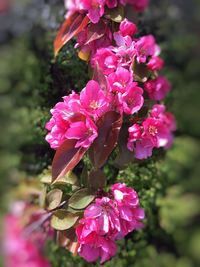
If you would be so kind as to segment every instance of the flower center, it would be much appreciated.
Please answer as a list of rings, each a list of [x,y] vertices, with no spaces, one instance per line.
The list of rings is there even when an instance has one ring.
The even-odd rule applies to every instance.
[[[129,98],[127,101],[127,103],[129,106],[134,105],[134,99],[133,98]]]
[[[149,133],[154,136],[158,133],[157,128],[156,127],[151,125],[150,127],[149,125]]]
[[[140,50],[140,54],[141,56],[145,56],[147,53],[145,46],[144,48],[143,46]]]
[[[93,100],[90,104],[90,107],[93,109],[98,109],[99,107],[99,103],[97,101]]]

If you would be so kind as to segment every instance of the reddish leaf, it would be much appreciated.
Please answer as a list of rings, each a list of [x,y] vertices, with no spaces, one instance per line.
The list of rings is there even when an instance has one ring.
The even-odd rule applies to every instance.
[[[66,19],[60,28],[54,42],[54,53],[56,57],[58,53],[63,46],[71,39],[79,33],[85,28],[89,21],[89,18],[83,14],[75,13],[72,14],[72,15],[66,18]]]
[[[87,40],[85,44],[86,45],[90,44],[92,42],[101,38],[105,35],[107,28],[107,26],[103,21],[99,20],[101,21],[97,24],[90,24],[88,27],[88,33]]]
[[[109,111],[111,112],[107,112],[102,118],[101,117],[97,123],[98,129],[98,137],[97,137],[89,151],[90,158],[95,168],[99,168],[103,166],[106,161],[117,143],[118,138],[120,129],[121,129],[122,123],[122,116],[118,113],[114,111]]]
[[[91,43],[104,37],[108,28],[108,27],[101,19],[98,24],[89,24],[87,28],[87,37],[84,39],[86,39],[84,43],[82,43],[82,46],[86,46],[91,44]],[[91,55],[91,51],[86,49],[81,49],[78,54],[79,58],[85,61],[89,61]]]
[[[106,77],[103,73],[101,69],[100,70],[99,65],[97,61],[93,70],[93,75],[92,79],[98,82],[101,88],[104,92],[107,92],[108,90],[108,83]]]
[[[75,148],[75,146],[76,140],[66,140],[57,150],[53,160],[52,167],[52,176],[53,182],[57,181],[68,172],[72,170],[79,162],[81,160],[87,149],[83,148]]]
[[[129,163],[134,162],[133,152],[132,154],[132,152],[128,150],[127,146],[128,136],[128,125],[123,125],[123,126],[120,131],[118,142],[119,150],[119,152],[114,162],[114,163],[117,167],[118,168],[122,169],[126,167]]]

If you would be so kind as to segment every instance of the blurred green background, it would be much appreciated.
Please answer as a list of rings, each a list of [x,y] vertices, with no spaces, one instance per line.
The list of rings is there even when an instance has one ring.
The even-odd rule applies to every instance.
[[[199,120],[200,94],[200,38],[199,33],[200,11],[200,0],[152,0],[149,9],[139,17],[139,23],[142,34],[154,34],[162,49],[162,54],[166,63],[164,73],[172,81],[173,89],[166,101],[169,110],[175,114],[178,126],[174,146],[165,154],[161,151],[157,153],[150,159],[141,163],[136,163],[119,172],[114,169],[111,161],[106,170],[111,182],[115,174],[119,181],[123,181],[138,190],[142,205],[146,211],[146,226],[144,230],[130,235],[123,241],[119,242],[119,253],[112,261],[105,264],[105,266],[163,267],[167,266],[178,267],[200,267],[200,230],[199,226],[200,210],[199,205],[200,179],[200,124]],[[51,163],[53,152],[44,139],[45,135],[44,124],[50,118],[49,109],[72,89],[80,90],[88,80],[86,64],[78,60],[72,43],[60,54],[57,62],[53,60],[52,44],[57,30],[65,12],[62,0],[11,0],[6,2],[8,8],[0,12],[0,121],[1,125],[0,138],[0,217],[6,212],[10,198],[8,192],[16,186],[23,179],[36,178]],[[74,258],[63,249],[59,249],[55,244],[49,243],[46,252],[54,267],[92,266],[78,257]]]

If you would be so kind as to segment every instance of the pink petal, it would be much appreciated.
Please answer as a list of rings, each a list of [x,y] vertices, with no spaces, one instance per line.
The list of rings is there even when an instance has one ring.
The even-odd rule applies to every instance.
[[[81,245],[81,247],[79,249],[79,255],[84,258],[87,262],[92,262],[96,261],[99,257],[100,253],[100,249],[99,248],[95,248],[91,246],[86,244],[87,245]]]

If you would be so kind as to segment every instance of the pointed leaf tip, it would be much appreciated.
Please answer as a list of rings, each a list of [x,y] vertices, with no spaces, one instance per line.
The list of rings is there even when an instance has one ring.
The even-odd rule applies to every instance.
[[[56,57],[61,48],[69,41],[79,33],[86,27],[89,22],[89,18],[86,15],[77,13],[74,13],[69,16],[68,16],[64,22],[61,26],[54,41],[54,56]]]
[[[62,181],[63,176],[70,171],[77,165],[84,155],[87,150],[86,148],[75,148],[76,140],[66,140],[57,150],[53,160],[52,167],[52,179],[54,184],[56,180],[58,183],[60,179]]]

